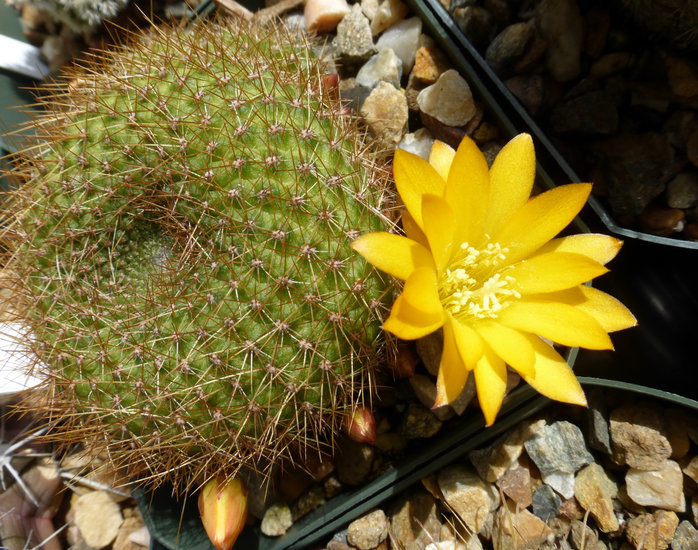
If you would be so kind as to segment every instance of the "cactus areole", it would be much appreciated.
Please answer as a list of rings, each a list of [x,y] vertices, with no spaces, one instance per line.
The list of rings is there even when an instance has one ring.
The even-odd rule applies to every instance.
[[[246,467],[264,473],[279,460],[324,451],[347,414],[361,403],[371,386],[371,371],[384,352],[380,326],[391,299],[391,283],[349,248],[357,235],[387,228],[385,179],[352,117],[321,87],[322,67],[305,38],[282,28],[231,22],[196,26],[193,30],[158,29],[88,67],[51,95],[43,115],[33,123],[39,140],[19,155],[14,173],[21,181],[12,197],[12,219],[5,237],[12,254],[9,263],[26,293],[25,319],[33,334],[31,350],[49,383],[43,394],[57,438],[66,445],[81,441],[155,483],[168,480],[185,489],[215,475],[234,475]]]

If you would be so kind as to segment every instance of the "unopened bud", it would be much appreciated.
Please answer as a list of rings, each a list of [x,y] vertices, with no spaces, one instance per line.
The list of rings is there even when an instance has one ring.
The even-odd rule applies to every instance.
[[[245,524],[247,515],[247,490],[239,479],[233,479],[227,482],[221,477],[210,480],[201,490],[198,500],[199,511],[204,528],[214,546],[218,550],[230,550],[233,546]]]
[[[350,438],[361,443],[365,443],[374,444],[376,440],[376,427],[374,415],[371,410],[366,407],[359,406],[350,414],[346,417],[345,424],[346,431]]]
[[[395,379],[410,378],[415,375],[415,360],[414,355],[410,347],[404,343],[400,343],[397,347],[397,351],[394,359],[392,362],[392,368]]]

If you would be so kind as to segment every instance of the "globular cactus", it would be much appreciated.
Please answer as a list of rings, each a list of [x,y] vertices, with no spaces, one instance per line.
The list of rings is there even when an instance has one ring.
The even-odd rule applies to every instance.
[[[323,88],[322,66],[306,39],[276,24],[211,23],[186,30],[156,29],[73,77],[64,93],[60,87],[46,100],[47,110],[34,124],[38,141],[18,155],[14,176],[23,181],[14,193],[5,240],[12,254],[8,261],[25,292],[24,320],[31,329],[32,352],[49,383],[43,401],[51,414],[54,435],[65,445],[81,441],[156,483],[166,479],[181,488],[217,474],[233,475],[243,467],[267,473],[270,463],[327,450],[344,418],[370,394],[373,369],[389,347],[381,338],[381,322],[391,298],[391,283],[348,247],[359,234],[386,228],[390,222],[382,212],[390,201],[385,175],[347,110]]]

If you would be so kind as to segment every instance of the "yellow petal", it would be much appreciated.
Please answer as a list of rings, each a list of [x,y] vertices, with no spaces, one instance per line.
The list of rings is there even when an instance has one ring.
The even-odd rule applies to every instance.
[[[413,340],[427,335],[441,327],[443,323],[443,315],[428,315],[412,306],[400,294],[394,303],[389,317],[383,324],[383,329],[389,332],[404,340]]]
[[[583,234],[573,235],[554,239],[544,245],[537,251],[537,255],[556,251],[559,252],[570,252],[584,255],[604,265],[614,258],[622,246],[622,241],[608,235],[587,233]]]
[[[451,323],[446,321],[443,328],[444,342],[440,365],[437,380],[437,393],[434,408],[448,404],[454,401],[461,393],[464,387],[468,377],[469,371],[464,364],[459,353],[455,339]]]
[[[560,291],[541,295],[541,299],[561,302],[571,305],[595,319],[606,332],[612,332],[636,326],[637,322],[634,316],[623,304],[613,297],[595,288],[586,285]]]
[[[407,210],[402,210],[401,216],[402,226],[406,236],[410,239],[422,245],[427,249],[429,249],[429,244],[425,234],[417,224]]]
[[[394,156],[393,170],[396,186],[399,194],[407,209],[419,227],[423,228],[421,212],[422,195],[426,193],[442,196],[445,185],[445,181],[427,161],[418,156],[398,148]]]
[[[532,386],[535,390],[552,399],[568,403],[586,406],[586,399],[579,383],[572,370],[561,356],[550,346],[534,335],[527,335],[535,352],[535,373],[531,376],[522,374],[523,379]]]
[[[391,275],[405,281],[415,269],[421,267],[434,265],[430,250],[418,243],[406,237],[385,232],[375,232],[362,235],[351,243],[351,248],[364,257],[369,263]]]
[[[431,268],[423,267],[415,270],[410,276],[405,283],[401,297],[411,306],[429,316],[443,316],[443,308],[439,298],[436,272]]]
[[[535,177],[535,154],[531,136],[527,134],[520,134],[507,143],[498,154],[490,171],[490,180],[489,203],[484,231],[490,235],[498,232],[511,215],[524,205],[529,198]]]
[[[541,294],[539,298],[526,297],[512,303],[498,313],[498,321],[511,328],[540,335],[557,343],[569,346],[578,346],[591,349],[614,349],[607,333],[595,319],[574,306],[541,298],[547,296]]]
[[[516,289],[522,294],[546,293],[573,287],[584,283],[609,271],[598,262],[580,254],[565,252],[552,252],[550,253],[537,255],[521,261],[504,272],[506,276],[514,278],[516,282]]]
[[[442,273],[447,266],[450,258],[450,253],[453,240],[455,225],[455,215],[453,211],[446,202],[440,197],[426,193],[423,197],[422,207],[423,227],[428,240],[438,273]]]
[[[466,242],[472,245],[477,245],[483,233],[484,218],[487,211],[489,195],[489,170],[486,159],[473,140],[466,136],[461,142],[451,165],[444,193],[444,197],[453,210],[458,213],[456,235],[455,239],[458,244]]]
[[[493,424],[501,407],[505,393],[507,380],[506,367],[503,360],[497,356],[494,352],[485,346],[485,351],[474,369],[475,379],[479,403],[484,415],[487,427]]]
[[[458,350],[464,363],[469,370],[473,370],[482,356],[484,348],[483,342],[479,335],[469,326],[449,316]]]
[[[500,324],[494,321],[489,320],[480,322],[474,325],[474,329],[494,352],[516,371],[530,376],[534,374],[534,354],[532,346],[526,337],[519,331]]]
[[[444,181],[447,180],[451,166],[455,153],[454,149],[445,143],[438,140],[435,140],[432,146],[428,160],[429,164],[437,171]]]
[[[556,235],[571,222],[584,205],[591,190],[591,184],[580,183],[560,186],[545,192],[531,199],[513,214],[500,231],[492,235],[492,241],[499,242],[503,247],[508,247],[507,262],[514,263],[530,255]]]

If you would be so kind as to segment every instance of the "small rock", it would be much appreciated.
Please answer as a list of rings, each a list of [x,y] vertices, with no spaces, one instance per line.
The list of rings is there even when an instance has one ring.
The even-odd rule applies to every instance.
[[[149,531],[145,525],[137,530],[132,532],[129,536],[129,541],[138,546],[148,548],[150,547],[151,539]]]
[[[427,376],[418,374],[408,379],[413,389],[417,398],[426,407],[441,421],[445,421],[453,417],[455,413],[448,405],[442,406],[436,409],[432,408],[436,399],[436,386],[432,380]]]
[[[602,397],[598,392],[591,392],[587,395],[588,407],[586,413],[588,432],[587,439],[590,447],[603,453],[610,456],[612,451],[609,428],[608,413],[606,406]]]
[[[525,509],[518,509],[512,502],[508,502],[497,511],[496,520],[502,533],[511,539],[512,546],[500,543],[495,546],[502,550],[507,547],[520,548],[536,548],[552,534],[552,530],[539,518]]]
[[[666,460],[662,468],[653,471],[639,470],[631,467],[625,475],[628,496],[636,503],[643,506],[652,506],[666,510],[685,512],[685,500],[683,492],[683,474],[678,463],[671,460]]]
[[[637,548],[641,547],[646,550],[663,550],[667,548],[671,542],[679,522],[677,515],[673,512],[668,512],[663,510],[659,510],[651,514],[641,514],[631,519],[627,522],[625,534],[627,539]]]
[[[581,506],[593,516],[601,530],[605,532],[613,532],[619,530],[619,524],[613,509],[613,500],[616,496],[618,491],[616,483],[609,478],[600,465],[592,463],[578,473],[575,479],[574,495]]]
[[[489,41],[495,30],[494,22],[491,13],[481,6],[474,5],[456,8],[453,12],[453,17],[456,24],[466,37],[475,47],[479,48]]]
[[[698,68],[692,63],[685,59],[676,57],[668,56],[665,61],[666,65],[668,82],[672,92],[678,96],[688,98],[693,97],[698,95]]]
[[[371,31],[374,36],[382,32],[396,23],[402,20],[409,12],[409,7],[400,0],[384,0],[377,8],[373,17],[367,14],[371,22]]]
[[[413,67],[422,29],[422,20],[418,17],[413,17],[394,24],[381,35],[376,44],[376,49],[379,51],[386,48],[391,48],[401,60],[403,73],[408,73]]]
[[[401,140],[407,128],[408,112],[405,94],[387,82],[380,82],[365,100],[361,109],[361,115],[365,120],[369,130],[376,139],[378,148],[388,151],[393,151]]]
[[[546,65],[553,78],[558,82],[567,82],[577,77],[581,71],[580,61],[584,35],[584,21],[575,0],[543,0],[539,6],[536,16],[537,26],[542,37],[548,44],[546,59]]]
[[[698,550],[698,531],[688,520],[682,520],[679,524],[673,536],[673,539],[671,545],[672,550]]]
[[[532,503],[532,492],[530,471],[525,467],[521,466],[517,466],[508,469],[496,482],[497,485],[507,497],[511,498],[520,508],[527,508]]]
[[[113,550],[142,550],[141,546],[133,542],[130,537],[135,532],[145,527],[142,519],[139,514],[138,516],[128,518],[124,520],[120,527],[116,538],[113,544]]]
[[[698,129],[692,132],[688,138],[686,144],[686,153],[689,160],[694,166],[698,167]]]
[[[404,136],[402,141],[398,144],[398,148],[405,150],[419,156],[427,161],[434,142],[434,138],[431,135],[428,130],[424,128],[420,128],[415,133],[409,133]]]
[[[343,530],[334,534],[333,538],[329,542],[327,545],[326,550],[352,550],[352,547],[348,544],[347,537],[347,530]]]
[[[543,77],[537,73],[530,75],[520,75],[514,76],[505,80],[505,84],[509,90],[513,93],[531,115],[535,116],[539,114],[543,101]]]
[[[524,421],[515,428],[502,436],[489,446],[485,448],[472,451],[467,455],[469,459],[482,479],[491,483],[496,482],[519,458],[524,448],[524,442],[543,429],[546,422],[542,419],[533,423]]]
[[[348,438],[343,438],[341,445],[339,446],[340,452],[338,457],[336,457],[337,475],[340,482],[345,485],[354,486],[361,484],[371,471],[372,466],[375,455],[375,449],[370,445],[363,443],[356,442]]]
[[[424,438],[432,436],[440,430],[442,423],[430,410],[417,403],[410,403],[404,416],[400,428],[400,432],[409,439]]]
[[[356,113],[360,113],[364,103],[372,91],[364,86],[356,86],[343,88],[340,89],[340,96],[347,107],[351,109]]]
[[[535,515],[545,521],[546,521],[557,516],[559,512],[561,503],[561,499],[558,494],[553,491],[553,489],[546,485],[542,485],[535,490],[532,497],[532,510]]]
[[[698,484],[698,456],[692,458],[690,462],[682,469],[683,473],[689,477]]]
[[[639,215],[639,221],[643,230],[649,233],[664,236],[669,236],[684,229],[685,225],[685,211],[675,208],[665,208],[655,205],[650,205]]]
[[[596,7],[588,11],[585,18],[586,37],[585,38],[584,49],[589,56],[593,59],[598,59],[605,49],[607,39],[610,27],[610,15],[608,9]]]
[[[415,62],[412,71],[416,78],[422,82],[427,84],[431,84],[435,83],[440,75],[448,69],[448,61],[438,48],[434,47],[420,47],[416,53]]]
[[[416,340],[416,349],[417,353],[424,364],[428,372],[433,376],[437,376],[439,368],[443,345],[443,333],[440,329],[426,336]]]
[[[472,136],[475,141],[479,144],[488,142],[499,139],[501,134],[498,126],[494,124],[487,122],[482,122],[475,131]]]
[[[380,0],[361,0],[360,4],[363,12],[366,17],[371,21],[375,18],[379,8]]]
[[[551,124],[554,131],[561,134],[566,133],[577,133],[603,135],[613,134],[617,131],[619,120],[618,112],[612,97],[605,91],[592,91],[556,105],[553,109],[551,117]]]
[[[349,544],[362,550],[370,550],[379,546],[388,537],[388,522],[385,514],[382,510],[378,509],[350,523],[347,529],[347,540]]]
[[[302,494],[295,502],[293,506],[292,513],[293,521],[296,521],[316,509],[325,504],[325,498],[323,488],[319,486],[314,486],[309,490]]]
[[[343,18],[337,26],[337,34],[332,42],[332,47],[337,58],[346,66],[353,66],[365,62],[375,51],[375,49],[368,19],[363,14],[360,5],[356,4],[352,7],[351,12]]]
[[[456,71],[451,69],[443,73],[436,83],[426,88],[419,93],[417,100],[421,111],[447,125],[456,127],[463,126],[471,120],[476,113],[476,109],[470,88],[467,83]]]
[[[267,509],[261,522],[260,528],[263,534],[271,537],[284,535],[293,523],[292,513],[290,507],[285,502],[279,502],[271,506]]]
[[[307,0],[304,11],[306,30],[319,33],[328,32],[334,30],[342,19],[352,11],[345,0]]]
[[[516,23],[507,27],[498,34],[490,44],[487,49],[485,55],[486,60],[495,73],[501,76],[507,76],[517,62],[523,58],[526,53],[527,49],[534,39],[535,35],[535,31],[533,27],[527,23]]]
[[[605,78],[621,71],[631,68],[635,62],[635,57],[632,53],[626,52],[613,52],[603,56],[592,65],[589,72],[591,76],[598,79]]]
[[[342,489],[342,485],[340,481],[334,476],[329,476],[323,483],[323,488],[326,499],[330,499],[340,493]]]
[[[667,201],[667,205],[673,208],[691,208],[698,205],[698,173],[694,172],[682,172],[668,183],[666,193]]]
[[[571,498],[562,500],[560,507],[559,515],[563,518],[571,520],[578,519],[583,519],[585,512],[581,507],[576,499],[573,497]]]
[[[389,532],[391,540],[400,541],[400,550],[422,550],[431,542],[439,538],[441,530],[440,514],[434,498],[425,491],[420,490],[413,493],[404,495],[395,502],[387,512],[390,519]]]
[[[457,415],[462,415],[465,411],[468,405],[472,402],[476,395],[475,377],[470,375],[460,395],[449,405]]]
[[[599,541],[597,533],[585,523],[578,520],[574,520],[571,522],[570,533],[570,540],[574,549],[579,550],[596,549]]]
[[[493,487],[483,482],[474,471],[463,465],[456,464],[444,468],[438,475],[438,483],[445,501],[454,512],[460,517],[471,532],[478,533],[483,526],[489,513],[497,507],[499,503],[498,495]]]
[[[528,440],[524,445],[529,456],[539,469],[544,482],[554,487],[566,498],[570,498],[574,492],[573,474],[583,466],[593,461],[593,457],[587,450],[581,431],[577,426],[566,421],[558,421],[544,428],[538,433]],[[570,486],[570,476],[573,478]]]
[[[665,411],[665,417],[666,435],[670,443],[672,450],[671,458],[677,459],[686,456],[690,449],[691,442],[690,437],[691,432],[695,429],[695,419],[688,415],[684,409],[672,408]]]
[[[75,522],[86,543],[92,548],[97,549],[107,546],[113,542],[117,536],[120,527],[123,522],[123,517],[119,506],[114,502],[106,491],[92,491],[77,498],[74,506]]]
[[[399,89],[402,75],[402,62],[391,48],[386,48],[370,58],[359,70],[356,76],[356,84],[370,90],[376,87],[382,81],[387,82],[397,89]]]

